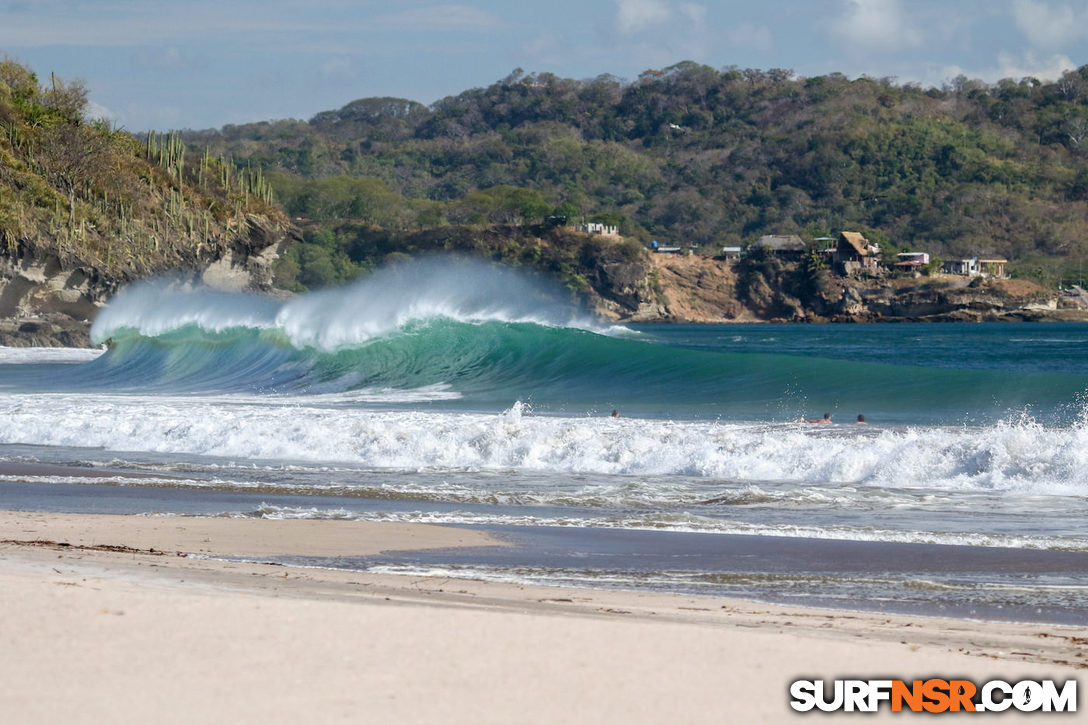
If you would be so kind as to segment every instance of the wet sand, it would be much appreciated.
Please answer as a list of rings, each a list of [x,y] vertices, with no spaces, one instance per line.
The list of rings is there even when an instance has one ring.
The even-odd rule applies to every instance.
[[[491,546],[500,543],[482,532],[437,526],[354,522],[106,516],[0,512],[0,680],[0,712],[17,722],[138,722],[356,720],[379,722],[777,722],[794,715],[788,705],[788,684],[796,678],[957,676],[971,679],[1070,678],[1088,665],[1088,652],[1081,628],[855,613],[666,594],[534,587],[222,561],[205,557],[228,555],[339,556],[434,547]]]
[[[242,551],[255,541],[251,523],[229,527],[239,538],[220,548],[224,555],[256,555],[288,565],[366,570],[378,564],[396,570],[422,572],[430,569],[469,568],[476,577],[566,584],[602,576],[614,586],[786,603],[796,606],[841,608],[916,616],[966,618],[1088,626],[1088,591],[1078,585],[1088,567],[1088,552],[1006,547],[815,538],[569,526],[488,525],[468,528],[491,533],[511,546],[391,554],[359,549],[306,549],[291,553],[274,550]],[[142,514],[153,512],[212,518],[230,512],[241,519],[256,516],[266,507],[283,511],[340,510],[346,519],[387,515],[396,519],[412,509],[403,502],[353,497],[285,494],[272,490],[219,490],[153,481],[154,485],[135,485],[124,478],[143,472],[36,464],[13,464],[28,471],[0,482],[0,506],[8,509],[89,514]],[[437,509],[457,510],[458,504],[429,503]]]
[[[69,466],[40,463],[25,463],[6,461],[0,461],[0,476],[17,477],[99,478],[107,479],[128,478],[171,478],[171,476],[133,472],[120,472],[114,469]]]

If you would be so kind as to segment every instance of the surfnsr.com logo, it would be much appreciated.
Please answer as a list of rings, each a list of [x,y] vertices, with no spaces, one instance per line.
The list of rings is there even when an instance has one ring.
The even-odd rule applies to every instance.
[[[967,680],[931,678],[911,681],[885,679],[797,680],[790,685],[791,706],[795,711],[806,712],[816,709],[826,712],[875,712],[886,702],[893,712],[908,711],[934,713],[957,712],[1003,712],[1011,709],[1022,712],[1077,712],[1077,680],[1067,680],[1060,686],[1053,680],[1027,680],[1011,683],[1000,680],[991,680],[980,685]]]

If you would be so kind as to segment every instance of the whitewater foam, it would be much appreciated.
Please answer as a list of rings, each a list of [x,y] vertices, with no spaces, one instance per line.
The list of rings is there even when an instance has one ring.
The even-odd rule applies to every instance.
[[[941,532],[850,526],[822,526],[783,524],[761,524],[682,514],[667,516],[654,515],[580,516],[545,516],[499,512],[445,511],[360,512],[342,508],[292,507],[263,504],[253,513],[233,513],[231,517],[257,517],[271,519],[325,519],[484,526],[573,527],[630,530],[646,530],[727,535],[760,536],[866,542],[883,542],[1070,551],[1088,551],[1088,537],[1000,534],[964,531]]]
[[[49,363],[77,364],[91,361],[102,355],[105,350],[99,349],[67,348],[16,348],[0,346],[0,365],[12,364],[27,365]]]
[[[102,344],[126,330],[134,330],[144,337],[158,337],[168,332],[192,326],[211,333],[218,333],[237,328],[268,329],[273,326],[280,303],[272,298],[253,294],[229,293],[192,285],[173,278],[162,278],[138,282],[125,288],[110,300],[109,304],[97,315],[89,333],[94,344]]]
[[[607,334],[622,332],[626,328],[600,325],[573,307],[556,288],[507,268],[466,258],[448,256],[415,260],[381,268],[368,276],[344,287],[305,294],[282,302],[263,295],[218,292],[171,278],[139,282],[121,291],[97,317],[90,334],[97,344],[131,330],[145,337],[156,337],[191,326],[208,333],[222,333],[231,329],[276,330],[295,347],[334,351],[367,343],[429,320],[444,319],[467,323],[495,322],[528,323],[552,327],[565,327]]]
[[[250,400],[156,396],[0,395],[0,443],[61,446],[224,457],[239,460],[319,463],[405,471],[476,470],[667,477],[754,483],[765,482],[955,491],[1008,491],[1026,495],[1085,496],[1088,490],[1088,424],[1050,429],[1027,421],[978,428],[912,427],[863,431],[854,428],[817,431],[801,424],[753,424],[547,416],[527,413],[519,404],[500,414],[378,410],[313,403],[303,396]]]

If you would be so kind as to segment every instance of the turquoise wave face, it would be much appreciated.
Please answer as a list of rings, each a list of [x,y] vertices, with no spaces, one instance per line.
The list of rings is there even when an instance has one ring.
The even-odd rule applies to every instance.
[[[1082,393],[1088,386],[1088,366],[1080,352],[1088,338],[1087,326],[943,325],[851,326],[648,326],[635,330],[604,325],[577,311],[554,289],[505,269],[466,260],[442,258],[383,270],[352,286],[281,301],[258,295],[217,293],[160,282],[135,286],[119,295],[96,320],[91,336],[110,343],[110,351],[92,363],[48,372],[35,384],[43,389],[171,393],[210,393],[303,395],[428,390],[427,404],[457,409],[505,410],[518,400],[540,413],[602,414],[618,408],[623,415],[667,419],[795,420],[830,413],[836,422],[850,423],[862,412],[874,423],[974,424],[1023,417],[1049,424],[1067,424],[1082,418]]]
[[[785,420],[831,412],[836,422],[850,422],[861,411],[874,423],[932,423],[950,425],[984,423],[1025,413],[1044,423],[1073,422],[1081,415],[1080,395],[1088,382],[1088,375],[1000,369],[956,369],[923,365],[858,362],[816,356],[699,348],[671,344],[650,332],[611,334],[525,322],[468,322],[440,318],[412,321],[391,332],[331,351],[293,345],[279,330],[239,328],[210,332],[191,324],[154,337],[117,328],[110,350],[98,360],[69,370],[67,386],[84,389],[188,393],[198,392],[311,395],[382,389],[409,391],[433,387],[451,392],[433,404],[465,409],[504,409],[520,399],[541,413],[587,414],[619,409],[625,414],[659,418]]]

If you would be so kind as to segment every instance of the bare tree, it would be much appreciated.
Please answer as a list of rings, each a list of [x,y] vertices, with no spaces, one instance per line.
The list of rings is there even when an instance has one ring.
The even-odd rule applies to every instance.
[[[83,120],[83,115],[87,105],[88,92],[84,81],[77,79],[66,82],[51,74],[50,87],[42,93],[42,105],[53,110],[58,115],[71,123],[78,123]]]
[[[1063,129],[1073,146],[1079,149],[1083,149],[1082,144],[1088,141],[1088,116],[1080,114],[1074,114],[1067,118],[1063,125]]]
[[[41,130],[33,159],[48,180],[62,190],[68,200],[69,210],[69,226],[75,226],[75,205],[78,193],[108,171],[112,158],[109,136],[97,129],[81,124],[60,123]]]

